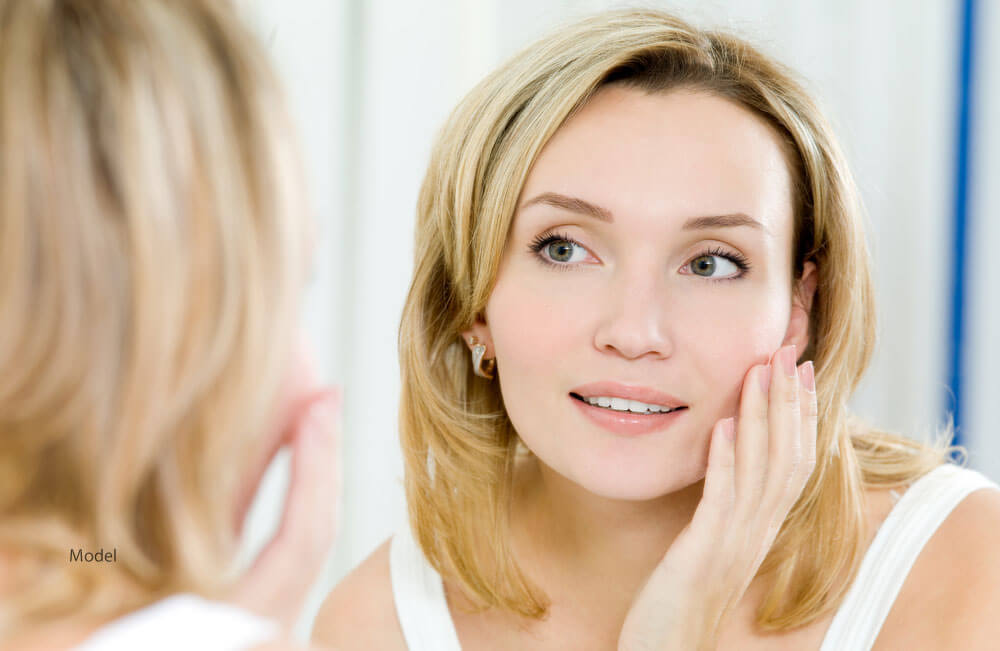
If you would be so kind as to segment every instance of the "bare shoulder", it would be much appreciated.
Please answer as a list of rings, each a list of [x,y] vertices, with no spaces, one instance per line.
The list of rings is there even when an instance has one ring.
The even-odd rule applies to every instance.
[[[879,642],[889,643],[888,637],[894,641],[885,648],[935,649],[939,648],[994,649],[1000,636],[1000,619],[996,615],[1000,610],[1000,490],[986,488],[975,491],[958,504],[930,539],[915,563],[884,626]],[[905,642],[905,646],[898,646],[895,642]]]
[[[928,574],[941,585],[940,609],[937,614],[939,621],[947,622],[947,648],[980,649],[995,649],[1000,635],[1000,620],[996,615],[1000,610],[1000,491],[984,489],[972,493],[958,505],[935,536],[933,554],[928,560]]]
[[[406,651],[407,647],[397,618],[392,590],[389,560],[390,539],[383,543],[366,559],[340,582],[327,597],[321,607],[315,620],[312,635],[313,643],[327,646],[340,651],[367,650]]]

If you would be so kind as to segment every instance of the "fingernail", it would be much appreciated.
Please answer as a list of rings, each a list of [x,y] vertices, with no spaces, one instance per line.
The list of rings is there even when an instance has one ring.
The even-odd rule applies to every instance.
[[[802,383],[805,389],[810,392],[815,392],[815,382],[813,362],[810,360],[803,364],[801,368],[800,375],[802,379]]]
[[[735,437],[735,421],[733,417],[730,417],[725,420],[723,424],[723,430],[725,434],[729,441],[734,441]]]
[[[771,367],[766,365],[760,365],[756,373],[762,390],[766,395],[769,391],[770,380],[771,374]]]
[[[792,378],[796,377],[796,347],[792,345],[782,349],[779,354],[779,361],[786,376]]]

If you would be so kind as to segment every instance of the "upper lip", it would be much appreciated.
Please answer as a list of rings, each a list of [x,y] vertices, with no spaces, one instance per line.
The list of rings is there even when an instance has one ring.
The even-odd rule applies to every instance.
[[[686,406],[680,399],[649,387],[625,384],[612,381],[600,381],[579,386],[571,390],[571,394],[576,394],[583,398],[606,397],[614,397],[626,399],[673,408]]]

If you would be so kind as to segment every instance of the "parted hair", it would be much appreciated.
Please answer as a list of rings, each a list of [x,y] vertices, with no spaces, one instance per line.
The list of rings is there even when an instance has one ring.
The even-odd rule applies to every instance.
[[[265,52],[228,2],[209,0],[0,0],[0,369],[0,548],[17,558],[14,575],[2,577],[13,597],[0,604],[0,632],[72,613],[114,616],[165,593],[183,590],[211,594],[227,586],[236,544],[234,506],[272,411],[294,333],[306,238],[299,155],[281,90]],[[67,554],[77,549],[116,551],[116,563],[72,563]],[[139,590],[126,600],[105,590],[112,575]]]
[[[948,447],[939,441],[923,443],[863,425],[851,416],[846,404],[869,363],[875,341],[875,307],[864,221],[854,181],[831,129],[817,106],[788,70],[733,34],[699,29],[667,13],[650,10],[621,10],[600,14],[560,29],[526,48],[480,82],[457,106],[437,138],[418,200],[414,273],[402,317],[399,339],[402,379],[400,433],[405,465],[405,483],[411,527],[427,559],[442,575],[458,584],[478,609],[497,608],[531,618],[545,615],[548,597],[521,571],[511,551],[508,526],[514,464],[519,439],[505,411],[498,383],[475,377],[461,335],[486,308],[525,178],[539,153],[558,128],[601,87],[617,83],[652,93],[683,89],[709,93],[727,99],[765,120],[782,141],[793,184],[793,283],[797,282],[808,259],[818,266],[818,283],[810,314],[810,343],[799,360],[814,360],[819,412],[817,466],[760,569],[774,580],[756,616],[764,629],[781,630],[801,626],[837,606],[858,569],[864,548],[864,490],[871,486],[895,486],[911,481],[947,460]]]

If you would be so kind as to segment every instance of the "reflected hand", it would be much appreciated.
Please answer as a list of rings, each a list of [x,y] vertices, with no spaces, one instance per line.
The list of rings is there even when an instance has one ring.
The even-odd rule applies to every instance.
[[[335,537],[340,480],[338,451],[342,395],[341,390],[321,386],[308,354],[300,347],[283,389],[279,431],[264,456],[237,511],[237,521],[240,528],[261,477],[281,446],[291,447],[291,464],[290,479],[281,522],[275,535],[232,589],[230,602],[280,622],[288,628],[294,625],[306,597],[322,566]]]

